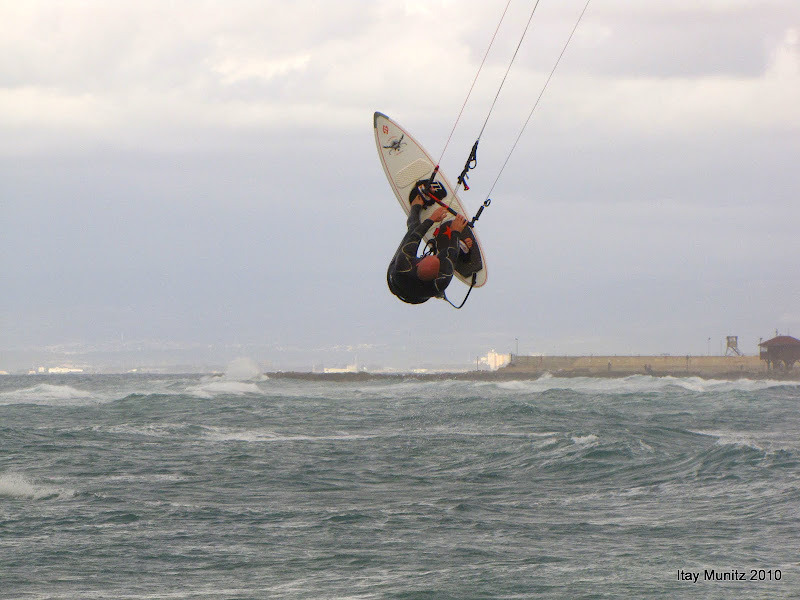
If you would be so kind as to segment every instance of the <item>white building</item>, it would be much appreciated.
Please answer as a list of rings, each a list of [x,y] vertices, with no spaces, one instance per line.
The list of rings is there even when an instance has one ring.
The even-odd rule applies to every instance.
[[[49,374],[69,374],[82,373],[85,371],[81,368],[67,367],[57,367],[49,368],[48,371]]]
[[[355,362],[343,368],[323,368],[323,373],[356,373],[362,370],[359,366],[357,356]]]
[[[498,353],[493,349],[484,357],[480,358],[480,364],[488,366],[492,370],[497,370],[505,366],[511,362],[511,354],[502,354]]]

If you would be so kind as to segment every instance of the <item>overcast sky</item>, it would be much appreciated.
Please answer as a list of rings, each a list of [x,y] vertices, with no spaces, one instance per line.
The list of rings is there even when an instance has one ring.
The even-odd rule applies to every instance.
[[[372,114],[379,109],[406,127],[437,157],[441,152],[507,0],[69,1],[0,0],[0,371],[67,359],[77,362],[227,361],[246,356],[271,369],[360,363],[372,366],[463,365],[492,349],[547,354],[718,353],[726,335],[738,335],[743,351],[755,354],[760,337],[800,332],[800,4],[795,0],[593,0],[478,225],[489,268],[489,281],[457,312],[439,300],[416,306],[401,304],[386,288],[385,269],[404,231],[404,217],[383,174],[373,139]],[[472,213],[481,205],[584,5],[584,0],[542,0],[480,145],[479,163],[461,200]],[[534,2],[514,0],[441,167],[454,180],[484,120]],[[454,281],[448,294],[458,302],[468,288]]]

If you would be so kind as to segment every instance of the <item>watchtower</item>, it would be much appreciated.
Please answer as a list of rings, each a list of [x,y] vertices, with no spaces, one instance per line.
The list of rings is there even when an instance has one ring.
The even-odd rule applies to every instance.
[[[743,356],[738,347],[738,336],[727,336],[727,345],[726,349],[725,356]]]

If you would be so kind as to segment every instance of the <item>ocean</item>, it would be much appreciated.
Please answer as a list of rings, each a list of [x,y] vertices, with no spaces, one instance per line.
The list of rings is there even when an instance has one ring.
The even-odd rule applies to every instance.
[[[0,376],[0,599],[244,599],[779,598],[800,597],[800,388],[797,382],[635,377],[608,379],[544,377],[533,381],[434,381],[414,378],[352,382],[235,376]]]

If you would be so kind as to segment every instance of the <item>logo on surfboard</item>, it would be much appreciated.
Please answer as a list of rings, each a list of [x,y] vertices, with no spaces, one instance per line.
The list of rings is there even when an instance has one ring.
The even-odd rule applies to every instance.
[[[407,143],[403,141],[405,136],[403,133],[399,139],[395,137],[389,141],[389,145],[384,145],[383,148],[389,150],[389,154],[392,155],[402,153],[404,145],[405,147]],[[383,130],[385,134],[388,134],[388,127],[385,125]]]

